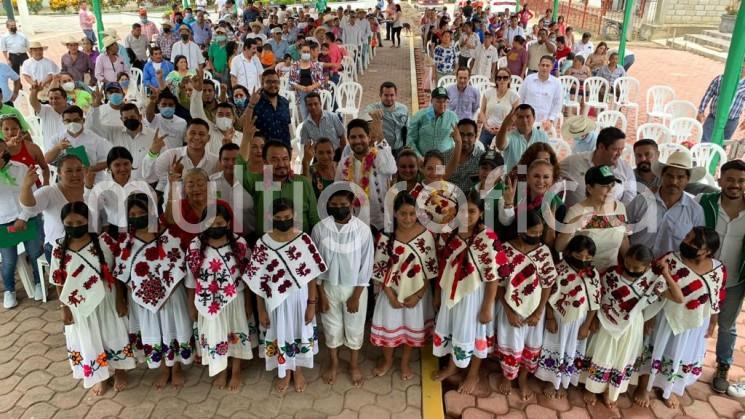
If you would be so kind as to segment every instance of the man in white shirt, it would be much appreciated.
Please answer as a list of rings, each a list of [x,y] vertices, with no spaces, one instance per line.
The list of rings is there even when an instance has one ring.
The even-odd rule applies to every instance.
[[[594,49],[591,40],[591,35],[589,32],[585,32],[582,37],[581,41],[575,43],[573,47],[573,52],[577,55],[581,55],[586,58],[592,53]]]
[[[0,39],[0,48],[6,61],[16,73],[20,73],[20,69],[23,62],[28,59],[27,50],[29,47],[29,42],[25,35],[17,31],[17,23],[11,19],[6,22],[6,28],[8,29],[8,33]]]
[[[150,43],[148,38],[142,34],[142,27],[140,23],[133,23],[131,32],[126,36],[124,44],[125,48],[133,50],[136,60],[131,64],[137,68],[142,69],[148,58],[147,55],[147,49]]]
[[[43,150],[47,151],[53,146],[48,142],[57,135],[65,130],[62,115],[63,111],[68,107],[66,92],[60,88],[53,88],[49,90],[48,95],[49,104],[41,104],[38,98],[39,85],[32,85],[29,97],[29,102],[35,113],[39,116],[44,140]]]
[[[170,91],[165,91],[158,94],[151,95],[148,106],[146,109],[146,117],[149,122],[150,129],[159,131],[160,135],[166,134],[165,144],[166,149],[183,147],[187,123],[184,119],[174,114],[178,100]],[[159,112],[155,113],[156,107]]]
[[[228,103],[218,103],[215,112],[215,121],[214,123],[208,119],[204,109],[203,94],[203,85],[198,74],[192,83],[193,89],[190,102],[190,112],[192,117],[203,119],[209,124],[210,132],[210,139],[206,146],[207,152],[217,155],[223,144],[231,143],[240,144],[242,139],[242,134],[234,129],[235,118],[236,119],[232,105]]]
[[[106,159],[109,151],[112,147],[111,143],[98,135],[84,128],[85,121],[83,112],[81,108],[77,106],[71,106],[63,111],[62,116],[65,127],[65,131],[57,134],[49,141],[50,148],[45,154],[45,159],[47,163],[54,163],[63,153],[70,153],[70,149],[76,150],[74,154],[78,154],[77,148],[82,146],[89,164],[90,169],[97,172],[96,181],[103,181],[103,172],[106,168]]]
[[[547,130],[546,124],[553,125],[559,118],[562,110],[563,102],[563,97],[561,83],[558,78],[550,74],[553,67],[554,61],[553,56],[548,55],[541,57],[538,68],[538,72],[527,76],[524,80],[519,90],[521,103],[531,105],[534,109],[536,114],[535,118],[536,122],[540,124]]]
[[[525,33],[523,27],[518,24],[518,15],[512,15],[510,19],[510,24],[505,31],[506,45],[512,45],[512,42],[515,36],[518,35],[525,38]]]
[[[342,32],[342,43],[347,44],[358,45],[362,44],[362,39],[365,28],[358,22],[356,16],[351,12],[347,17],[346,21],[342,20],[341,24]]]
[[[571,155],[560,162],[560,177],[577,184],[568,184],[565,202],[567,208],[585,199],[585,189],[584,174],[590,167],[607,165],[612,168],[614,175],[622,182],[614,187],[613,192],[614,198],[621,201],[626,205],[630,204],[636,195],[636,180],[633,170],[630,165],[620,158],[625,147],[625,134],[619,129],[615,127],[609,127],[601,130],[598,135],[595,151],[576,154]]]
[[[232,61],[230,70],[232,86],[242,85],[251,93],[261,88],[261,75],[263,72],[263,67],[257,53],[256,39],[247,38],[244,43],[242,54],[235,57]]]
[[[175,43],[172,48],[171,53],[171,61],[174,61],[175,57],[179,55],[182,55],[186,57],[190,70],[195,70],[203,66],[205,59],[199,46],[194,42],[190,40],[191,32],[190,28],[186,25],[181,25],[179,28],[179,32],[181,41]]]
[[[54,62],[43,56],[43,52],[47,47],[36,41],[29,43],[28,47],[31,57],[24,61],[21,67],[21,76],[25,83],[30,86],[35,82],[41,84],[43,88],[50,85],[54,76],[60,72],[59,67]]]
[[[253,199],[249,193],[244,189],[240,179],[235,177],[234,169],[236,165],[237,158],[239,154],[240,145],[232,143],[226,143],[220,148],[218,156],[221,171],[210,176],[210,180],[215,182],[216,190],[216,198],[223,200],[229,203],[232,210],[237,213],[239,208],[242,213],[242,217],[236,216],[234,226],[236,232],[246,235],[255,231],[255,216]],[[240,203],[236,202],[236,198],[240,200]]]

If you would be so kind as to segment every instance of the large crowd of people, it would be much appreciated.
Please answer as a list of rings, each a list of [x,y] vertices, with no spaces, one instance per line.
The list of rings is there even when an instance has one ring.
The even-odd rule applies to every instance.
[[[379,85],[379,101],[363,105],[358,118],[346,120],[325,105],[325,96],[352,71],[370,60],[374,48],[399,46],[404,19],[400,5],[390,0],[370,10],[272,7],[251,1],[241,5],[225,0],[212,12],[174,7],[169,19],[156,26],[143,8],[129,35],[107,34],[98,53],[91,14],[81,2],[80,20],[85,39],[69,38],[60,65],[44,57],[44,46],[23,40],[11,20],[0,46],[9,64],[0,64],[5,105],[0,109],[0,221],[4,236],[16,242],[1,245],[5,309],[15,308],[16,244],[22,242],[32,265],[35,288],[29,297],[40,301],[46,285],[35,259],[45,258],[56,289],[73,376],[101,395],[112,377],[115,390],[125,390],[128,370],[141,363],[160,371],[154,386],[184,385],[183,365],[207,365],[216,387],[235,390],[241,386],[241,361],[259,355],[278,376],[277,391],[305,391],[304,368],[313,368],[319,345],[318,314],[330,359],[322,378],[331,385],[343,371],[359,387],[367,375],[383,376],[393,368],[396,347],[402,350],[399,367],[402,380],[412,379],[411,356],[415,347],[445,359],[434,380],[462,375],[459,392],[475,392],[483,362],[499,362],[499,390],[507,395],[516,381],[521,399],[530,399],[529,375],[544,381],[546,397],[563,397],[568,386],[583,386],[588,404],[600,396],[609,407],[634,384],[634,402],[646,406],[655,387],[669,407],[701,376],[708,338],[717,339],[716,391],[726,393],[736,334],[735,322],[745,295],[745,161],[725,161],[712,185],[686,149],[661,159],[657,142],[639,137],[633,144],[635,166],[621,158],[628,136],[616,127],[597,129],[591,117],[577,116],[563,120],[562,91],[554,73],[618,78],[627,70],[601,41],[594,49],[587,33],[577,41],[561,16],[555,23],[549,11],[529,28],[533,16],[526,4],[517,15],[472,8],[470,1],[451,18],[447,11],[426,10],[420,24],[424,43],[434,58],[433,81],[452,74],[455,83],[431,90],[431,105],[412,115],[398,99],[398,86],[389,80]],[[43,137],[34,139],[28,123],[12,105],[24,82]],[[383,352],[372,372],[362,371],[360,352],[366,337]],[[563,135],[574,150],[562,157],[550,146],[549,135]],[[468,83],[472,74],[484,75],[494,84],[483,96]],[[348,371],[340,370],[339,349],[351,351]],[[518,93],[508,88],[514,75],[525,77]],[[718,94],[718,84],[712,84],[700,111]],[[140,89],[130,68],[141,68],[144,88]]]

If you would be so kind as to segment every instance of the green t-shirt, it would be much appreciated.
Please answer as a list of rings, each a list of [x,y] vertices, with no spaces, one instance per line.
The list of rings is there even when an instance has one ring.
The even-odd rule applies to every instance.
[[[7,104],[3,104],[0,110],[0,115],[12,115],[16,117],[19,121],[21,126],[22,131],[27,132],[30,128],[28,124],[19,110]],[[0,140],[4,139],[3,133],[1,129],[0,132]]]
[[[68,104],[78,106],[86,112],[89,110],[92,104],[92,95],[84,90],[79,89],[75,89],[74,91],[68,94],[67,98]]]
[[[217,73],[222,73],[225,69],[227,65],[227,59],[228,59],[226,50],[224,46],[220,46],[217,42],[212,42],[209,47],[208,52],[208,56],[214,68]]]

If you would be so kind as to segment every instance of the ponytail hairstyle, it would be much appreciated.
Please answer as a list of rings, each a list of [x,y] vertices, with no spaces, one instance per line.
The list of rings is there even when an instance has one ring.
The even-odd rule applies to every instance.
[[[223,201],[217,201],[215,209],[216,211],[215,217],[220,216],[227,222],[228,231],[226,236],[232,252],[227,255],[235,258],[239,276],[243,274],[248,264],[248,259],[247,248],[245,244],[237,242],[237,238],[233,231],[233,212],[229,205]],[[209,239],[205,231],[199,234],[200,243],[199,262],[198,267],[201,267],[204,257],[207,244]],[[202,220],[206,219],[207,213],[206,207],[202,215]]]
[[[114,280],[101,248],[98,234],[94,232],[89,232],[89,234],[93,248],[92,253],[97,256],[100,267],[99,272],[103,281],[109,285],[110,289],[114,286]],[[87,205],[81,201],[70,202],[64,205],[61,211],[61,220],[64,221],[70,214],[77,214],[89,220],[89,210]],[[65,233],[61,246],[59,257],[61,261],[59,270],[55,274],[61,279],[60,284],[64,283],[67,273],[67,265],[68,261],[66,257],[66,253],[69,248],[70,237]]]

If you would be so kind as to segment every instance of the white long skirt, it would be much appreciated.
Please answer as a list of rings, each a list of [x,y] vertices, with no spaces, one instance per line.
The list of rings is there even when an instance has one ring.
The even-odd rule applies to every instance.
[[[579,331],[587,316],[586,312],[580,315],[578,319],[565,323],[561,322],[561,318],[553,307],[546,307],[552,310],[557,321],[557,333],[551,333],[546,330],[544,334],[543,343],[537,369],[535,375],[539,379],[552,384],[557,391],[562,387],[566,390],[570,384],[577,386],[579,380],[580,371],[578,367],[585,355],[587,339],[579,340],[577,338]]]
[[[189,366],[193,361],[194,344],[193,339],[193,323],[190,317],[187,306],[187,295],[185,287],[181,284],[172,290],[171,294],[158,312],[154,313],[138,304],[130,296],[129,315],[129,330],[130,336],[135,335],[138,343],[136,354],[138,361],[147,363],[148,367],[152,369],[160,367],[164,358],[166,366],[171,367],[177,362]]]
[[[650,377],[648,385],[648,391],[655,387],[662,389],[664,399],[669,398],[672,393],[682,397],[686,387],[696,382],[701,376],[706,350],[707,340],[705,336],[709,325],[709,317],[705,318],[704,323],[698,328],[686,330],[677,335],[674,335],[663,312],[657,315],[651,342],[644,350],[650,360],[641,367],[642,373],[649,373]]]
[[[497,325],[497,351],[504,376],[509,380],[514,380],[517,376],[522,365],[530,374],[536,371],[543,341],[545,313],[535,326],[523,325],[517,328],[510,325],[509,321],[503,306],[503,302],[499,301],[495,305]]]
[[[454,363],[459,368],[465,368],[469,365],[472,356],[482,359],[486,358],[494,349],[495,338],[494,333],[494,320],[483,325],[478,319],[484,297],[485,287],[483,283],[479,288],[464,297],[450,310],[444,303],[440,308],[435,325],[433,340],[433,354],[439,357],[451,355]],[[443,295],[442,301],[447,298]]]
[[[268,330],[260,326],[259,333],[259,356],[265,358],[266,370],[278,369],[278,378],[284,378],[288,370],[294,371],[297,367],[308,368],[314,368],[314,355],[318,353],[318,337],[315,317],[310,324],[305,324],[305,313],[307,308],[308,292],[307,286],[290,293],[281,304],[269,313],[270,324]]]
[[[590,339],[586,352],[585,369],[581,373],[581,381],[585,382],[585,388],[592,393],[600,394],[608,390],[610,401],[616,401],[620,395],[627,391],[629,384],[635,384],[637,380],[636,367],[637,359],[641,354],[643,346],[643,329],[644,321],[643,316],[640,312],[632,315],[629,320],[630,324],[624,333],[617,337],[613,337],[601,327]]]
[[[432,332],[434,314],[432,304],[431,290],[427,286],[423,298],[412,308],[406,308],[396,309],[391,306],[386,293],[382,291],[378,293],[372,319],[370,340],[373,345],[384,347],[397,347],[403,344],[412,347],[422,347],[430,339]]]
[[[245,295],[244,291],[239,291],[234,299],[221,309],[218,315],[212,319],[199,315],[197,327],[198,333],[198,342],[202,363],[209,366],[209,376],[214,376],[226,369],[228,365],[228,358],[249,359],[253,358],[252,348],[257,346],[256,330],[253,316],[247,317],[245,309]]]
[[[106,293],[103,300],[90,315],[85,318],[78,318],[73,314],[74,324],[64,326],[64,331],[68,355],[74,378],[83,380],[84,387],[89,388],[111,377],[113,369],[133,369],[136,365],[133,351],[129,342],[126,318],[117,316],[115,294],[106,284]]]

